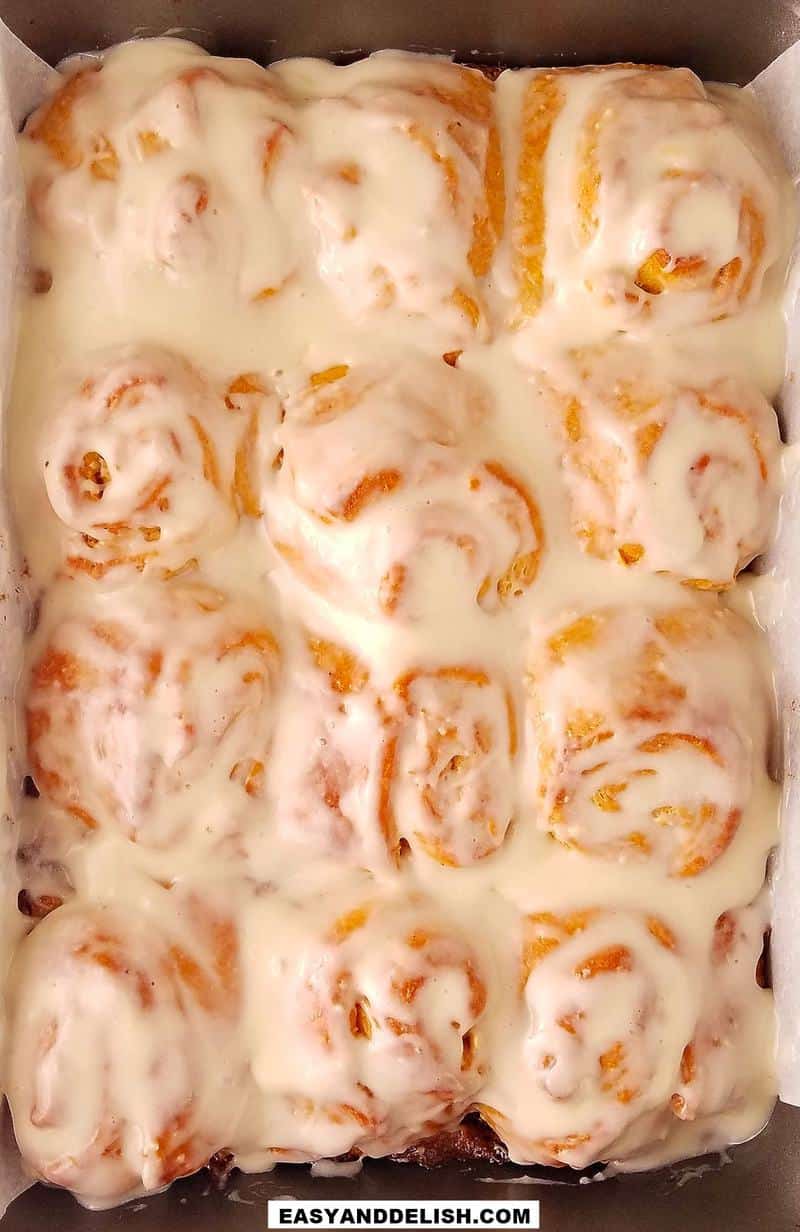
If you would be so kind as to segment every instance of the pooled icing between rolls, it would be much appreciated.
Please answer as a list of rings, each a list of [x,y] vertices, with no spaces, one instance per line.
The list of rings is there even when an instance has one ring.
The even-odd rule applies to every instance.
[[[28,122],[20,144],[30,203],[30,268],[9,430],[13,498],[36,608],[20,688],[19,767],[29,778],[20,845],[21,904],[33,924],[12,965],[5,1081],[19,1143],[31,1171],[100,1206],[162,1186],[229,1150],[241,1167],[401,1151],[478,1111],[520,1163],[646,1167],[744,1139],[762,1127],[774,1100],[772,997],[756,976],[769,916],[764,869],[777,832],[777,792],[768,765],[773,720],[768,661],[735,575],[768,545],[777,511],[781,456],[772,399],[783,371],[780,295],[791,221],[785,180],[749,103],[682,70],[506,71],[496,81],[439,59],[384,52],[345,68],[303,59],[272,67],[214,58],[177,39],[127,44],[79,68]]]

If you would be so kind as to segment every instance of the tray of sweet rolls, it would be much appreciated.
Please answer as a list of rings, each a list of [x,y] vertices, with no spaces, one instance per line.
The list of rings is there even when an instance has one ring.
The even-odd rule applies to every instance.
[[[774,1013],[764,954],[771,920],[766,865],[777,838],[776,727],[769,652],[750,605],[750,566],[771,544],[778,518],[783,448],[773,403],[784,363],[778,313],[793,227],[789,181],[753,100],[682,69],[641,62],[488,72],[438,56],[385,51],[346,65],[296,57],[265,68],[166,37],[137,40],[67,64],[19,135],[29,245],[20,294],[22,322],[8,421],[11,496],[31,610],[20,685],[19,934],[8,981],[6,1087],[16,1140],[28,1173],[98,1209],[150,1194],[208,1166],[251,1173],[317,1161],[493,1159],[567,1176],[601,1164],[632,1172],[726,1148],[759,1132],[775,1102]]]

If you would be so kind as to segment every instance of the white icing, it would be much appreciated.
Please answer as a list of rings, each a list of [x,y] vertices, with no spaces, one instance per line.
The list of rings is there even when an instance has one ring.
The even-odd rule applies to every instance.
[[[98,1207],[159,1187],[229,1149],[241,1167],[401,1150],[479,1107],[519,1162],[643,1168],[730,1144],[760,1129],[774,1098],[771,995],[755,979],[769,905],[761,890],[778,811],[767,767],[771,722],[768,663],[734,577],[770,537],[780,477],[772,398],[784,364],[778,300],[789,225],[786,184],[748,103],[683,71],[505,72],[496,84],[442,60],[386,52],[347,68],[301,59],[272,68],[216,59],[179,40],[158,40],[115,48],[32,118],[20,145],[30,195],[31,265],[10,421],[12,494],[37,608],[21,692],[20,742],[41,797],[25,801],[19,866],[33,928],[13,963],[6,1083],[18,1139],[29,1168]],[[703,257],[688,280],[626,295],[650,253],[668,245],[671,259]],[[589,238],[579,233],[579,163],[596,131],[598,177]],[[564,100],[542,130],[537,97]],[[750,246],[751,202],[763,223],[763,247]],[[565,628],[595,629],[599,636],[563,641]]]

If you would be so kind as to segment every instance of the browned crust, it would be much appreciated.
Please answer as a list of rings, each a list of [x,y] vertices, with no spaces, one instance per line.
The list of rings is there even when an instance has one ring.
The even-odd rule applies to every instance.
[[[475,1115],[469,1115],[454,1129],[442,1131],[413,1145],[403,1152],[390,1157],[393,1162],[416,1165],[428,1169],[461,1163],[479,1163],[500,1165],[509,1163],[506,1148],[491,1128]]]

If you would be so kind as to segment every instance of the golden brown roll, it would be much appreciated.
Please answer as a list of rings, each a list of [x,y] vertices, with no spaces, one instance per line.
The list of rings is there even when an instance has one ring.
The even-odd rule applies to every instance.
[[[397,842],[389,798],[395,742],[368,667],[347,646],[308,632],[293,666],[276,739],[273,761],[278,831],[287,841],[304,846],[311,856],[329,856],[366,869],[387,869],[395,858]]]
[[[367,665],[349,648],[328,638],[306,635],[304,654],[295,660],[272,759],[279,831],[286,840],[305,846],[310,855],[333,857],[360,868],[386,872],[409,850],[422,852],[447,867],[467,866],[492,854],[503,842],[513,814],[513,764],[518,746],[514,703],[505,685],[485,670],[459,664],[411,671],[397,678],[391,690],[379,689]]]
[[[253,954],[251,1031],[254,1076],[262,1091],[262,1115],[244,1155],[261,1148],[272,1161],[335,1156],[348,1151],[374,1156],[392,1153],[444,1126],[457,1124],[483,1080],[485,1067],[478,1029],[487,1001],[486,977],[470,945],[423,896],[357,900],[333,917],[330,904],[280,905],[274,898],[265,904],[274,945],[272,956]]]
[[[569,847],[611,858],[655,861],[674,877],[694,877],[722,856],[733,839],[756,784],[766,778],[766,745],[770,711],[768,688],[760,669],[754,631],[732,612],[706,606],[665,610],[599,608],[554,628],[532,655],[528,718],[530,726],[530,800],[539,810],[541,826]]]
[[[781,252],[774,167],[753,119],[718,88],[707,88],[689,70],[639,66],[612,66],[608,69],[542,70],[529,75],[521,106],[522,134],[513,211],[513,261],[520,318],[535,316],[546,302],[584,290],[606,314],[610,329],[632,329],[647,323],[665,330],[729,317],[758,300],[764,276]]]
[[[259,420],[270,401],[266,385],[254,374],[240,374],[224,394],[179,355],[155,347],[129,348],[97,358],[80,384],[69,391],[43,444],[43,476],[52,508],[65,528],[64,552],[67,571],[97,580],[126,581],[143,572],[166,576],[196,562],[195,555],[216,546],[233,533],[239,513],[258,517],[260,506],[253,468],[259,453]]]
[[[318,83],[319,96],[307,104],[303,120],[312,154],[312,169],[304,192],[318,245],[317,268],[347,314],[376,321],[390,313],[430,321],[455,343],[488,334],[481,284],[488,271],[504,222],[504,173],[493,106],[494,86],[481,72],[437,59],[389,52],[329,73]]]
[[[504,462],[483,456],[474,431],[486,413],[481,387],[473,378],[436,360],[413,359],[393,371],[378,365],[352,369],[343,363],[312,375],[308,386],[285,403],[285,418],[276,436],[280,447],[278,476],[267,508],[267,525],[275,547],[303,581],[331,598],[368,613],[414,618],[415,609],[449,573],[448,585],[464,587],[464,600],[492,610],[521,594],[535,581],[545,540],[535,496]]]
[[[666,1106],[683,1048],[692,1031],[689,965],[674,931],[658,915],[588,909],[558,915],[546,912],[529,915],[523,922],[520,957],[521,1037],[510,1031],[511,1052],[492,1081],[487,1102],[477,1105],[482,1117],[496,1130],[516,1161],[579,1167],[613,1156],[613,1143]]]
[[[155,1190],[202,1167],[214,1152],[227,1145],[243,1103],[245,1067],[233,1040],[239,1005],[238,939],[233,921],[192,896],[181,907],[191,933],[178,926],[171,903],[164,904],[171,923],[166,931],[145,913],[123,906],[64,906],[51,913],[22,944],[14,962],[9,989],[9,1077],[7,1090],[17,1140],[26,1163],[38,1178],[70,1188],[86,1205],[105,1206],[142,1192]]]
[[[703,1007],[695,1033],[682,1054],[679,1075],[670,1103],[673,1115],[685,1122],[700,1122],[733,1113],[755,1098],[760,1084],[764,1087],[760,1097],[767,1110],[774,1095],[773,1054],[774,1008],[770,990],[759,986],[759,966],[770,916],[769,904],[764,894],[750,906],[730,909],[719,916],[713,929]]]
[[[562,461],[574,532],[587,553],[641,570],[671,574],[692,587],[718,590],[730,585],[741,568],[766,547],[774,525],[779,491],[779,439],[776,415],[758,390],[746,382],[726,379],[694,384],[674,384],[655,374],[645,358],[626,350],[576,353],[557,387],[563,438]]]
[[[58,90],[30,116],[21,143],[34,215],[42,227],[40,256],[48,257],[48,243],[84,242],[101,261],[100,273],[109,281],[113,294],[121,294],[128,278],[149,279],[153,273],[177,285],[196,286],[215,276],[239,298],[258,304],[278,294],[294,269],[291,228],[281,201],[281,180],[295,151],[294,112],[273,74],[249,61],[219,60],[177,39],[155,67],[143,44],[129,43],[68,75]],[[224,125],[225,141],[219,141],[219,126]]]
[[[58,593],[53,596],[53,621],[46,611],[32,657],[25,712],[30,770],[40,793],[91,829],[112,826],[139,843],[160,848],[185,838],[219,837],[236,830],[248,801],[262,794],[274,714],[274,695],[280,658],[278,645],[261,612],[206,587],[175,584],[110,594],[105,604],[93,603],[91,612],[59,608]]]
[[[450,665],[433,669],[410,671],[395,682],[394,690],[400,705],[392,769],[392,812],[397,833],[411,845],[446,866],[467,866],[490,855],[502,844],[513,815],[514,797],[513,765],[517,742],[514,702],[507,688],[483,669],[462,665]]]

